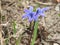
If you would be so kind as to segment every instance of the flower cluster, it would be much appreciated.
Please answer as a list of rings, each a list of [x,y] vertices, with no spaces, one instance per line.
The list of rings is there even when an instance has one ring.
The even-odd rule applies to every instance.
[[[50,8],[48,7],[47,7],[40,9],[42,8],[37,8],[35,13],[34,11],[33,13],[33,7],[31,6],[30,5],[29,9],[25,9],[24,11],[25,13],[22,18],[25,18],[23,19],[28,18],[29,22],[33,21],[31,20],[37,21],[39,16],[45,17],[43,16],[45,16],[44,12]]]

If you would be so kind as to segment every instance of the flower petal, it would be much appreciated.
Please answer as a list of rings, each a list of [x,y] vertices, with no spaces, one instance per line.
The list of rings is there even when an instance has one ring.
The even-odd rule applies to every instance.
[[[39,18],[35,16],[34,19],[34,21],[37,21],[38,19]]]
[[[33,11],[33,7],[31,6],[30,5],[29,11],[32,12]]]
[[[36,10],[41,10],[41,8],[37,8]]]
[[[27,13],[31,12],[27,9],[24,9],[25,14],[26,13]]]
[[[42,8],[42,10],[43,12],[50,9],[48,8],[50,7],[44,7],[46,8]]]
[[[36,12],[37,14],[41,12],[41,9],[39,8],[37,8]]]
[[[41,13],[40,16],[44,17],[46,15],[43,13]]]
[[[29,16],[26,14],[21,17],[24,19],[28,17]]]
[[[31,22],[33,19],[30,17],[28,17],[29,22]]]

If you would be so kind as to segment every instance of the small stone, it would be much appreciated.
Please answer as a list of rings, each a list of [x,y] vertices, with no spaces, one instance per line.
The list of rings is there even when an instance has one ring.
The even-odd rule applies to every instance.
[[[54,43],[52,44],[54,45],[58,45],[60,44]]]
[[[60,4],[59,2],[55,8],[56,11],[60,11]]]

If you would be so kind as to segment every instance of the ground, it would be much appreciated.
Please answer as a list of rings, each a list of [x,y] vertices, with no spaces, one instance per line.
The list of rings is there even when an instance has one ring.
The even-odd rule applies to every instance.
[[[6,38],[9,38],[8,43],[6,45],[8,44],[8,45],[13,45],[14,44],[15,45],[15,40],[20,38],[18,38],[24,31],[25,33],[23,34],[23,36],[21,40],[22,40],[21,43],[19,45],[29,45],[29,42],[28,41],[29,41],[29,39],[31,39],[31,35],[26,32],[25,32],[25,30],[28,30],[26,28],[29,27],[29,23],[28,20],[24,20],[22,19],[22,16],[24,14],[24,11],[23,10],[31,5],[35,7],[38,6],[40,7],[43,8],[43,7],[46,7],[46,6],[51,7],[51,9],[45,12],[46,16],[45,15],[44,22],[43,23],[45,23],[45,26],[44,27],[45,27],[45,29],[48,32],[48,35],[45,40],[44,39],[42,39],[42,42],[44,45],[54,45],[52,43],[58,43],[60,45],[60,36],[59,35],[60,35],[60,17],[59,17],[59,11],[56,11],[55,8],[56,5],[44,5],[44,4],[39,4],[40,3],[32,2],[32,0],[31,1],[25,0],[23,1],[23,0],[1,0],[1,3],[0,4],[1,4],[1,8],[0,9],[1,10],[1,19],[0,20],[1,20],[1,26],[0,27],[2,26],[2,29],[1,32],[2,32],[2,37],[3,39],[6,40]],[[16,22],[16,30],[17,30],[17,32],[16,35],[13,36],[10,36],[13,35],[13,22],[15,21]],[[39,18],[39,25],[41,23],[42,20],[40,20],[40,18]],[[38,44],[35,44],[35,45],[39,45],[42,44],[39,42]],[[37,43],[39,39],[37,39]],[[40,33],[38,32],[38,33]],[[26,38],[28,38],[26,39]],[[28,43],[26,44],[26,43]],[[28,29],[29,30],[29,29]],[[44,37],[44,36],[43,36]],[[11,39],[12,38],[12,39]],[[28,40],[27,40],[28,39]],[[4,45],[4,44],[3,45]]]

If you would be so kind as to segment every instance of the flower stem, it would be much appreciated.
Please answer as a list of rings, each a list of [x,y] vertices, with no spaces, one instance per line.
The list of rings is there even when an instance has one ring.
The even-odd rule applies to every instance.
[[[38,21],[36,21],[35,24],[34,29],[33,36],[32,40],[31,45],[34,45],[35,39],[36,41],[37,33],[38,25]]]

